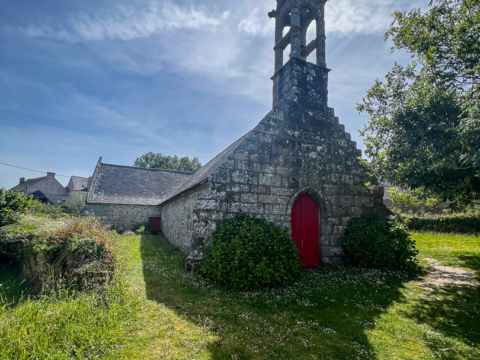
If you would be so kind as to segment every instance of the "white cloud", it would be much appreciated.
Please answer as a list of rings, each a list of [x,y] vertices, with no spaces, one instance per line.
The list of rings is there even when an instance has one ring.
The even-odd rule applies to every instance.
[[[425,3],[425,1],[419,0],[331,0],[326,3],[326,27],[327,33],[353,34],[356,33],[367,34],[380,33],[386,31],[391,21],[391,16],[394,11],[405,7],[409,8]],[[273,21],[266,16],[270,5],[264,5],[260,10],[257,5],[238,25],[238,30],[243,33],[259,36],[267,36],[274,31]]]
[[[230,16],[228,12],[209,14],[205,7],[182,7],[169,0],[165,0],[162,4],[151,2],[149,6],[144,8],[136,8],[132,6],[118,6],[112,10],[101,10],[92,14],[83,13],[71,18],[64,26],[34,25],[22,29],[24,34],[34,37],[46,37],[69,42],[84,41],[96,41],[109,39],[130,40],[141,38],[147,38],[162,31],[168,31],[182,29],[215,28]]]
[[[267,17],[266,12],[258,8],[254,8],[243,20],[241,20],[238,26],[238,31],[243,32],[247,34],[254,35],[267,36],[273,34],[275,30],[275,22]]]
[[[326,28],[327,32],[336,32],[344,34],[355,33],[371,34],[386,31],[391,21],[391,16],[398,1],[392,0],[364,0],[360,1],[350,0],[332,0],[327,3],[326,8]]]

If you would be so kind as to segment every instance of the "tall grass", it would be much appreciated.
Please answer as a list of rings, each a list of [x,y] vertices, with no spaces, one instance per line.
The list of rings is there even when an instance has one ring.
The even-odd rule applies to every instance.
[[[124,351],[126,346],[135,343],[134,333],[138,326],[142,309],[142,303],[138,296],[130,287],[127,281],[118,274],[118,280],[112,282],[100,290],[82,293],[67,289],[59,290],[53,293],[49,292],[36,296],[24,296],[13,303],[0,289],[0,359],[16,359],[20,360],[33,359],[116,359],[118,354]]]

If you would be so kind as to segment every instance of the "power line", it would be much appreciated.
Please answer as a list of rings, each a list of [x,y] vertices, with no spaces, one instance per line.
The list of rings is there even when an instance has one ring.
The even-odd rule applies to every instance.
[[[17,168],[34,172],[42,173],[46,174],[48,172],[44,171],[35,170],[31,169],[22,167],[13,165],[0,162],[0,165],[3,165],[12,167]],[[55,176],[66,177],[70,177],[72,176],[66,175],[55,174],[57,175]]]

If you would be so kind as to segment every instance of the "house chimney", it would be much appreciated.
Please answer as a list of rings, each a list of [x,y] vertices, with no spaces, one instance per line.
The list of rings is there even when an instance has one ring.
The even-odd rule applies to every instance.
[[[23,177],[21,177],[19,183],[20,186],[22,184],[25,183],[25,178]]]
[[[47,177],[51,177],[55,178],[56,173],[55,175],[55,173],[47,172]]]

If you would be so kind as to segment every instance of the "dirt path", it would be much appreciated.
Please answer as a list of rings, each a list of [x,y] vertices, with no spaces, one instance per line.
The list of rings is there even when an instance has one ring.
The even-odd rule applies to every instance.
[[[468,285],[477,286],[479,285],[475,278],[475,273],[471,271],[462,268],[447,266],[443,266],[439,265],[439,261],[432,259],[427,258],[423,260],[426,260],[431,267],[429,274],[426,278],[422,279],[421,283],[427,286],[433,285],[439,287],[450,285]]]

